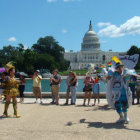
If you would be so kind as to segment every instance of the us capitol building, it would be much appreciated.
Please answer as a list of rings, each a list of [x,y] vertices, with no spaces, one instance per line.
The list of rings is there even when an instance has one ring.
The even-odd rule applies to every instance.
[[[92,25],[90,20],[89,30],[85,33],[82,44],[81,45],[81,51],[77,52],[73,52],[72,49],[70,52],[66,52],[64,55],[64,57],[65,59],[70,61],[70,68],[73,70],[83,69],[86,68],[87,65],[92,63],[96,65],[105,64],[111,61],[112,57],[117,55],[121,55],[125,54],[125,52],[123,53],[117,52],[113,52],[110,50],[107,52],[101,50],[100,47],[100,43],[98,37],[96,33],[92,28]]]

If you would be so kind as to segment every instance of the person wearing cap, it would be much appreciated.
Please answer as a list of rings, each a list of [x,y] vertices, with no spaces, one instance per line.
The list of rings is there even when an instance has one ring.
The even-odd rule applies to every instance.
[[[9,105],[11,101],[12,98],[13,102],[14,115],[17,119],[18,117],[19,119],[20,115],[18,115],[17,110],[17,97],[19,93],[18,89],[19,83],[21,81],[17,80],[16,81],[15,74],[15,67],[9,62],[10,63],[6,64],[6,68],[7,76],[5,77],[5,81],[2,86],[4,87],[4,91],[3,92],[5,96],[6,94],[6,100],[5,104],[4,111],[3,115],[7,117],[9,117],[8,112]]]
[[[53,75],[50,79],[51,87],[53,96],[54,96],[56,103],[56,105],[59,105],[59,92],[60,84],[62,80],[61,81],[61,77],[58,73],[58,71],[56,68],[53,72]]]
[[[36,70],[32,78],[33,80],[33,92],[35,95],[36,100],[35,103],[38,103],[38,94],[40,98],[40,102],[42,105],[42,99],[41,88],[41,84],[42,76],[38,74],[40,74],[40,71],[38,70]]]
[[[128,108],[132,103],[132,94],[129,87],[129,83],[130,77],[127,73],[127,72],[123,67],[122,63],[121,62],[117,62],[119,63],[116,63],[116,68],[115,66],[116,71],[114,73],[113,71],[111,75],[108,75],[107,79],[109,80],[108,85],[109,85],[107,89],[108,89],[108,93],[106,94],[110,94],[110,100],[108,97],[108,102],[110,106],[116,110],[119,115],[120,118],[119,119],[117,122],[118,123],[129,123],[130,120],[129,120],[127,112],[128,112]]]

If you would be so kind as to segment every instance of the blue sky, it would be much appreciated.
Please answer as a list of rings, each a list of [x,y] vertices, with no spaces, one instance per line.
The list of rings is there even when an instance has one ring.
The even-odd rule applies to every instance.
[[[88,29],[89,21],[92,20],[93,28],[97,34],[99,38],[101,45],[101,49],[105,51],[111,49],[114,51],[127,51],[131,45],[136,45],[140,48],[140,10],[139,6],[140,4],[140,0],[0,0],[0,48],[9,44],[14,45],[21,43],[27,48],[32,46],[32,44],[36,43],[39,38],[51,35],[58,41],[60,45],[64,47],[67,51],[72,50],[77,51],[81,51],[81,44],[85,33]]]

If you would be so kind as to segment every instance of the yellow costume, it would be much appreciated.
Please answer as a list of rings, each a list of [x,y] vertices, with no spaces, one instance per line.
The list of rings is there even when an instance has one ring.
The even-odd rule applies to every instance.
[[[19,90],[18,89],[19,85],[15,78],[7,77],[7,78],[4,84],[3,85],[4,89],[3,93],[5,94],[3,95],[16,96],[19,94]]]
[[[13,104],[14,114],[17,118],[21,117],[17,114],[17,101],[15,97],[19,94],[19,89],[18,91],[19,84],[18,84],[19,82],[14,78],[16,77],[12,77],[8,76],[5,80],[4,85],[3,83],[4,91],[3,90],[4,95],[8,96],[6,97],[10,96],[12,99],[13,97]],[[5,105],[4,112],[3,114],[7,117],[9,116],[7,110],[8,112],[9,103],[10,105],[10,100],[6,100]],[[7,73],[9,73],[9,70],[15,67],[10,63],[9,63],[7,64],[6,65]]]

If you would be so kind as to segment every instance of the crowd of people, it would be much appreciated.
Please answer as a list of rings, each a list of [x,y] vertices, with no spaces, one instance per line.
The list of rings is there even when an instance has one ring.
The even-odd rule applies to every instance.
[[[88,71],[84,80],[84,84],[83,91],[85,93],[84,98],[83,106],[85,106],[86,99],[88,98],[88,105],[89,105],[91,97],[92,91],[93,93],[95,98],[93,106],[96,104],[96,99],[98,99],[98,105],[99,103],[99,98],[100,88],[99,84],[100,76],[97,75],[94,79]],[[69,71],[69,74],[66,79],[66,84],[67,88],[66,93],[66,101],[64,105],[68,105],[69,103],[70,93],[71,95],[71,105],[75,105],[76,103],[76,93],[78,85],[78,80],[76,75],[75,72],[71,71]],[[52,77],[51,75],[50,80],[51,92],[52,100],[51,104],[54,104],[59,105],[59,93],[60,85],[62,81],[62,79],[57,69],[55,69],[52,73]],[[36,103],[38,103],[38,97],[40,97],[40,103],[42,104],[41,86],[41,82],[42,78],[39,74],[40,73],[37,69],[32,78],[33,80],[33,92],[36,98],[35,104]]]
[[[17,114],[17,96],[21,97],[20,98],[20,103],[24,103],[24,92],[26,83],[26,79],[24,73],[22,76],[22,72],[19,76],[19,79],[16,79],[15,76],[15,67],[12,65],[8,63],[6,72],[1,73],[0,84],[0,95],[4,94],[3,102],[5,102],[4,112],[3,115],[7,117],[9,117],[8,112],[8,108],[11,101],[12,99],[13,104],[14,114],[17,118],[21,116]],[[99,102],[99,77],[96,77],[95,79],[90,75],[92,74],[87,73],[85,79],[84,78],[84,83],[83,92],[85,93],[84,98],[83,106],[85,106],[86,100],[88,97],[88,106],[90,101],[92,91],[95,95],[95,100],[93,105],[95,105],[96,101],[96,98],[98,98],[98,104]],[[71,95],[71,105],[75,105],[76,103],[76,93],[78,84],[78,80],[76,75],[75,72],[71,71],[70,71],[68,76],[66,80],[67,91],[66,92],[66,101],[65,105],[68,105],[69,103],[70,93]],[[62,79],[57,69],[56,68],[53,72],[51,77],[50,78],[50,83],[52,96],[52,100],[51,104],[54,104],[59,105],[59,93],[60,85],[62,81]],[[40,98],[40,104],[42,104],[41,84],[42,77],[39,70],[36,70],[32,76],[33,84],[33,92],[36,99],[35,103],[38,103],[38,98]]]
[[[116,71],[111,73],[110,74],[109,72],[107,77],[105,77],[108,85],[107,96],[109,95],[109,97],[107,97],[109,105],[116,110],[120,117],[118,121],[119,122],[126,120],[124,121],[129,123],[129,119],[127,113],[128,108],[131,104],[135,104],[134,100],[136,95],[137,99],[137,104],[139,104],[139,100],[140,88],[139,90],[140,81],[137,80],[135,76],[129,75],[123,75],[123,66],[121,63],[117,63],[116,66]],[[9,117],[8,112],[8,108],[11,101],[12,100],[13,102],[14,116],[18,118],[20,117],[20,116],[17,111],[17,97],[19,94],[20,98],[20,102],[24,104],[24,93],[26,82],[24,74],[20,74],[18,81],[15,77],[15,67],[10,64],[6,64],[7,68],[6,72],[2,73],[1,72],[0,87],[0,92],[3,93],[4,97],[5,104],[3,116]],[[93,93],[94,97],[94,102],[92,106],[96,105],[96,100],[98,100],[98,106],[100,102],[100,82],[98,81],[102,80],[102,78],[98,73],[94,74],[96,75],[94,78],[90,72],[87,72],[83,82],[84,84],[83,90],[84,94],[83,106],[86,106],[86,102],[87,98],[88,100],[87,106],[88,104],[89,106],[92,93]],[[68,105],[69,103],[69,99],[71,96],[71,105],[75,105],[76,103],[76,93],[78,85],[78,80],[76,75],[74,71],[69,71],[69,74],[66,79],[66,84],[67,88],[66,93],[66,101],[64,105]],[[54,104],[59,105],[59,91],[62,80],[62,79],[57,69],[55,69],[52,74],[50,78],[50,83],[52,96],[52,100],[51,104]],[[40,98],[40,104],[42,104],[41,83],[42,77],[39,70],[36,70],[34,74],[32,75],[33,83],[33,92],[35,96],[36,100],[35,103],[38,103],[38,98]],[[132,101],[131,98],[131,92],[132,94]]]

